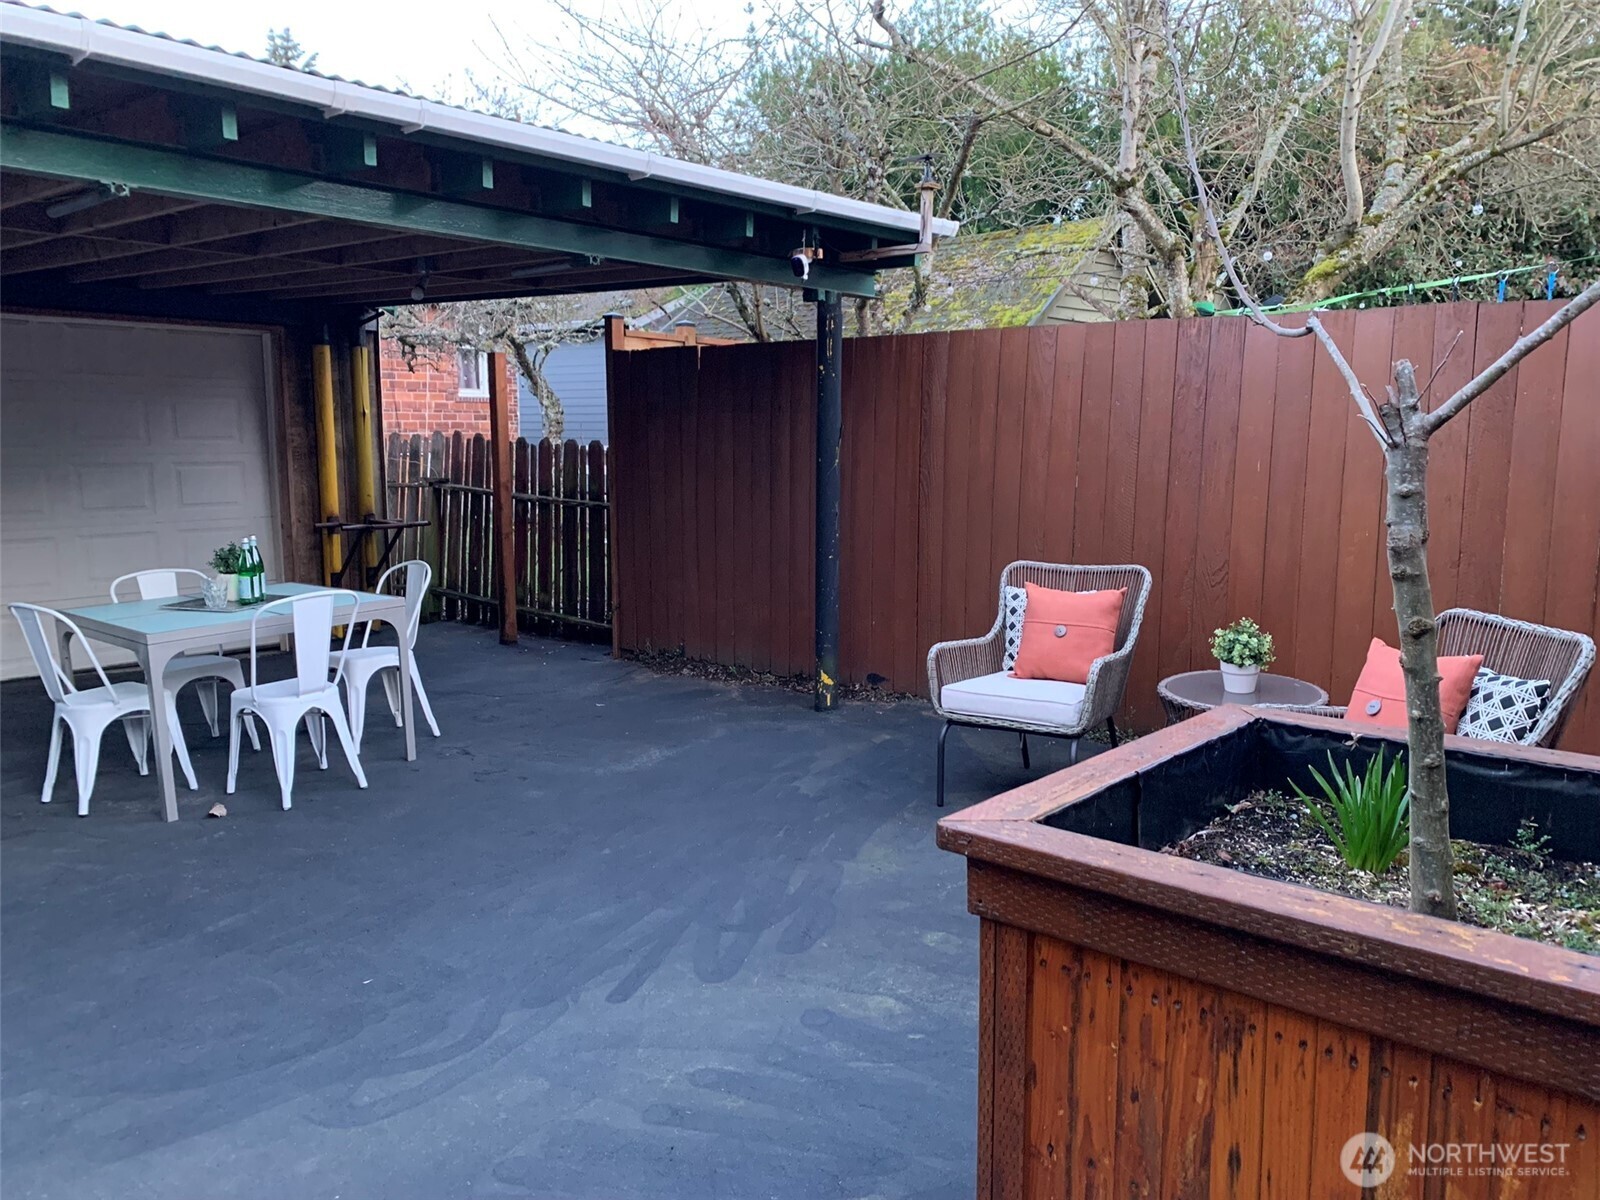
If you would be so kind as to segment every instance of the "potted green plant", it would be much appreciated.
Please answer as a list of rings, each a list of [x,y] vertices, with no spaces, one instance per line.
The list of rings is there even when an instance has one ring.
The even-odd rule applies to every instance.
[[[1247,616],[1214,631],[1211,649],[1219,663],[1223,678],[1224,691],[1233,694],[1254,694],[1260,670],[1270,665],[1274,658],[1273,638]]]
[[[227,597],[230,603],[237,603],[239,595],[238,591],[239,573],[244,564],[244,551],[236,542],[231,542],[214,550],[209,563],[215,574],[225,582],[227,587]]]

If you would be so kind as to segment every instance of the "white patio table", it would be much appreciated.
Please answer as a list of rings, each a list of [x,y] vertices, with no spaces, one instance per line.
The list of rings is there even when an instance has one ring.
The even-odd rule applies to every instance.
[[[92,606],[71,610],[67,613],[90,639],[130,650],[137,658],[147,681],[159,681],[171,659],[189,650],[213,649],[219,644],[248,643],[254,608],[220,612],[170,608],[172,597]],[[154,760],[161,790],[164,820],[178,820],[170,731],[164,720],[151,721],[155,743]],[[405,760],[416,759],[409,644],[402,636],[398,640]],[[358,620],[382,619],[403,630],[405,623],[405,599],[399,596],[360,592]],[[258,622],[258,638],[262,641],[293,633],[292,613],[275,611]],[[321,590],[320,586],[282,582],[268,585],[268,599]],[[348,601],[336,600],[334,614],[336,624],[351,607]],[[60,656],[64,664],[68,662],[65,634]]]

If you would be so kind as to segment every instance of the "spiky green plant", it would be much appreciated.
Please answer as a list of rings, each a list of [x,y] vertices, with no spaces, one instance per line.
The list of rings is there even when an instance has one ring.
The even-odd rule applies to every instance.
[[[1358,775],[1351,763],[1347,763],[1342,773],[1328,753],[1329,777],[1325,777],[1314,767],[1308,767],[1322,796],[1317,799],[1291,780],[1292,787],[1351,868],[1377,874],[1385,874],[1408,843],[1409,796],[1407,774],[1403,755],[1397,754],[1386,770],[1382,749],[1370,760],[1364,773]]]

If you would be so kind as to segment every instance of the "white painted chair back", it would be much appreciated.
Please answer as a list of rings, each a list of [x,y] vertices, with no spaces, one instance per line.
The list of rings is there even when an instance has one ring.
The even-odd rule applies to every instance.
[[[258,627],[262,616],[288,609],[292,614],[297,688],[298,695],[304,696],[323,691],[338,683],[344,671],[343,652],[348,651],[360,604],[359,594],[347,589],[325,589],[281,598],[261,605],[252,616],[250,639],[250,688],[257,687]],[[345,598],[352,604],[349,613],[342,618],[344,631],[337,668],[333,668],[334,655],[330,645],[333,632],[335,600]]]
[[[424,560],[409,560],[391,566],[380,576],[373,591],[383,593],[393,577],[404,571],[402,594],[406,602],[406,637],[409,648],[415,646],[423,603],[426,597],[431,581],[431,567]],[[360,643],[362,647],[367,647],[373,626],[368,621]]]
[[[47,693],[52,700],[59,703],[78,691],[70,672],[63,668],[57,657],[58,640],[46,623],[62,626],[69,631],[82,647],[102,684],[109,690],[111,683],[91,646],[75,623],[63,613],[44,606],[18,602],[8,606],[22,628],[24,637]]]
[[[159,568],[130,572],[119,577],[110,585],[110,599],[114,604],[123,601],[118,590],[130,580],[135,582],[140,599],[148,600],[176,597],[182,594],[180,587],[180,577],[193,579],[203,586],[208,577],[204,572],[190,568]]]

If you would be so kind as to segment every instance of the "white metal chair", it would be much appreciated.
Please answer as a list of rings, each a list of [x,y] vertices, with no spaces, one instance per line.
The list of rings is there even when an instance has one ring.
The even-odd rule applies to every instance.
[[[344,680],[351,729],[358,749],[363,738],[368,684],[376,674],[382,681],[390,709],[397,726],[402,724],[398,646],[369,646],[372,624],[368,622],[359,646],[336,655],[345,671]],[[414,651],[422,607],[431,579],[431,567],[423,560],[412,560],[393,565],[381,575],[374,590],[382,593],[390,579],[402,571],[406,606],[405,629],[396,631]],[[441,735],[423,686],[414,653],[409,661],[414,697],[434,737]]]
[[[330,589],[292,595],[259,606],[251,622],[249,686],[234,691],[230,699],[229,761],[226,792],[235,793],[241,725],[249,712],[259,716],[267,728],[280,787],[282,808],[289,810],[295,769],[296,730],[304,720],[321,768],[327,769],[325,719],[332,723],[360,788],[368,787],[338,688],[344,667],[330,648],[335,599],[348,599],[353,607],[345,619],[342,650],[347,652],[360,601],[355,591]],[[262,615],[289,608],[293,621],[295,676],[281,681],[261,682],[258,675],[258,629]]]
[[[237,659],[227,656],[219,644],[216,653],[189,653],[172,659],[164,671],[162,686],[174,699],[184,686],[195,682],[197,695],[213,737],[220,736],[217,680],[227,680],[236,690],[244,686],[242,669]],[[136,571],[118,577],[110,586],[110,597],[113,603],[120,603],[119,588],[128,581],[133,581],[142,600],[180,597],[179,576],[193,577],[204,583],[207,578],[203,572],[189,568],[165,568]],[[246,728],[254,750],[260,750],[259,738],[253,719],[247,719]]]
[[[96,777],[102,734],[111,723],[120,719],[141,775],[147,775],[153,691],[143,682],[112,682],[79,627],[62,612],[36,605],[15,602],[9,606],[19,624],[48,696],[54,702],[47,770],[40,801],[51,801],[59,765],[62,725],[72,732],[79,816],[86,816]],[[47,628],[47,622],[64,629],[80,642],[100,682],[100,686],[79,689],[70,672],[56,659],[57,629]],[[165,718],[169,723],[174,751],[191,791],[198,788],[170,693],[165,696]]]

